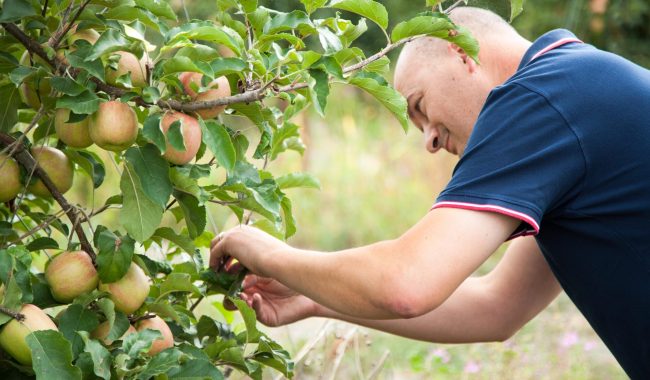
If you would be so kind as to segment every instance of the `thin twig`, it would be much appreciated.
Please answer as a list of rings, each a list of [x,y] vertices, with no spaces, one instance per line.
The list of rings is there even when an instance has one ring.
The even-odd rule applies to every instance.
[[[85,0],[80,6],[76,13],[72,18],[61,31],[57,30],[60,34],[55,33],[50,39],[47,43],[53,48],[51,49],[56,49],[59,45],[64,36],[67,34],[81,14],[85,8],[90,2],[90,0]]]
[[[3,313],[10,316],[20,322],[25,320],[25,315],[18,312],[13,311],[7,308],[3,307],[0,306],[0,313]]]
[[[370,374],[368,376],[367,380],[372,380],[376,378],[382,369],[385,362],[390,355],[390,350],[386,350],[380,358],[376,365],[374,367]]]
[[[335,357],[329,379],[332,380],[336,379],[336,373],[344,355],[346,350],[347,346],[356,332],[357,328],[356,326],[351,328],[348,332],[343,338],[343,340],[339,344],[336,349],[336,357]]]
[[[200,296],[191,306],[189,310],[192,312],[194,311],[194,310],[205,297],[206,296]]]
[[[129,317],[129,320],[131,324],[133,324],[137,322],[142,320],[151,319],[156,317],[156,314],[147,314],[137,317]]]
[[[444,11],[445,14],[450,14],[452,10],[453,10],[458,7],[461,3],[463,3],[467,4],[467,0],[459,0],[457,1],[446,9]]]

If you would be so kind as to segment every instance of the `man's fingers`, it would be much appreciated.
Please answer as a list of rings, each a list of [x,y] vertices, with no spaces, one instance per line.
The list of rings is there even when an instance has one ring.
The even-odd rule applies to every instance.
[[[258,281],[258,276],[254,275],[247,275],[244,279],[242,283],[242,288],[245,290],[252,287],[256,285]]]
[[[210,257],[210,263],[209,261],[210,268],[215,268],[218,272],[222,267],[224,263],[223,256],[223,252],[222,241],[224,237],[224,232],[220,232],[211,242]]]

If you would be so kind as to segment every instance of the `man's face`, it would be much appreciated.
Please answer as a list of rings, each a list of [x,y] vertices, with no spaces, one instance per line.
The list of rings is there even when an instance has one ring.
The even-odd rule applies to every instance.
[[[480,70],[469,71],[466,64],[457,55],[438,59],[435,67],[422,62],[427,58],[415,59],[414,54],[410,54],[400,60],[395,75],[395,85],[398,91],[407,99],[409,117],[418,129],[424,133],[425,147],[429,152],[434,153],[442,149],[459,156],[463,153],[470,135],[479,113],[491,88]]]

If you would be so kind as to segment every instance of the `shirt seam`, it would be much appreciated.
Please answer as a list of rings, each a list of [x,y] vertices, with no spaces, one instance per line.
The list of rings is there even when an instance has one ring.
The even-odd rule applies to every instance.
[[[437,198],[436,203],[441,202],[442,198],[450,196],[455,197],[460,197],[473,198],[483,200],[490,200],[502,202],[507,203],[507,204],[524,208],[532,212],[531,218],[534,214],[534,216],[539,217],[538,224],[541,224],[542,219],[544,215],[538,208],[530,204],[526,204],[523,202],[517,201],[510,199],[504,198],[501,196],[489,194],[479,194],[464,192],[455,192],[444,192]]]
[[[583,165],[584,169],[581,180],[579,182],[579,188],[576,194],[582,194],[585,184],[589,167],[587,157],[584,150],[584,147],[581,140],[573,128],[564,115],[548,98],[541,89],[533,88],[529,87],[527,84],[521,83],[519,80],[511,82],[511,84],[516,85],[525,89],[541,97],[546,103],[550,108],[554,110],[564,123],[565,126],[570,132],[574,137],[579,148],[583,161]]]

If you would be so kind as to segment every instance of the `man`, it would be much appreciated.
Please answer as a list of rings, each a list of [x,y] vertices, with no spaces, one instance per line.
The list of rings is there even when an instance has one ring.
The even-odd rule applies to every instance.
[[[632,379],[650,378],[650,158],[650,123],[646,114],[650,109],[650,72],[622,58],[582,43],[566,29],[549,32],[532,43],[519,36],[505,21],[485,10],[460,7],[451,14],[455,22],[470,29],[481,45],[480,66],[453,44],[430,38],[417,39],[404,48],[396,68],[395,86],[408,100],[410,118],[424,134],[426,147],[432,154],[442,148],[461,157],[451,180],[429,213],[399,238],[338,252],[324,253],[295,249],[254,228],[243,226],[220,235],[212,243],[211,266],[223,269],[226,258],[235,257],[255,275],[247,279],[242,297],[255,309],[259,320],[268,325],[280,325],[311,316],[323,316],[341,319],[411,338],[436,342],[504,341],[549,304],[563,288],[597,332]],[[504,241],[514,238],[499,265],[485,277],[469,277]]]

